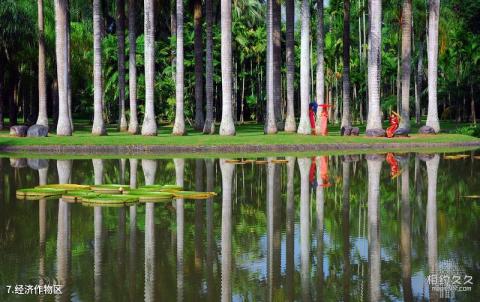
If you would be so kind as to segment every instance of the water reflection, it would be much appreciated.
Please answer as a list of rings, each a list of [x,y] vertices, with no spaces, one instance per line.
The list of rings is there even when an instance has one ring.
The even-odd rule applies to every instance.
[[[276,162],[277,158],[267,158],[267,163],[237,165],[217,159],[121,160],[49,161],[56,169],[48,169],[48,162],[27,160],[28,168],[22,168],[18,159],[11,168],[6,160],[0,160],[4,175],[1,179],[0,222],[0,264],[9,280],[21,279],[21,272],[39,276],[54,276],[63,287],[62,294],[54,299],[61,301],[138,301],[142,294],[145,301],[165,300],[190,301],[268,301],[395,300],[399,301],[440,300],[438,292],[431,291],[425,281],[426,276],[437,271],[440,263],[453,257],[462,257],[462,267],[475,272],[474,264],[480,261],[475,245],[449,236],[454,230],[463,237],[479,241],[475,226],[479,223],[475,203],[457,202],[452,204],[450,197],[477,193],[478,180],[458,173],[468,167],[465,162],[447,162],[438,155],[397,155],[393,157],[398,165],[392,180],[390,166],[382,165],[386,155],[346,156],[318,156],[306,158],[287,157],[284,164]],[[204,200],[174,200],[173,205],[148,203],[119,209],[88,208],[58,200],[32,202],[14,201],[10,189],[57,182],[57,174],[59,183],[93,183],[128,182],[133,189],[144,184],[168,183],[182,185],[188,190],[215,191],[220,195]],[[35,261],[31,264],[32,252],[5,234],[22,234],[22,242],[34,237]],[[21,222],[31,218],[38,220],[38,229]],[[10,253],[24,262],[7,265]],[[467,161],[475,169],[480,168],[477,161]],[[474,213],[465,220],[455,217]],[[49,301],[48,296],[35,299]]]

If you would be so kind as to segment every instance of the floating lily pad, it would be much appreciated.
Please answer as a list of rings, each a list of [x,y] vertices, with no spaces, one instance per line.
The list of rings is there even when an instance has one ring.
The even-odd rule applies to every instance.
[[[176,191],[178,192],[173,192],[175,198],[188,199],[207,199],[209,198],[218,195],[214,192],[204,192],[186,191]]]
[[[28,189],[20,189],[16,191],[16,196],[21,198],[37,196],[43,197],[54,196],[62,195],[62,194],[66,193],[66,190],[61,189],[47,188],[32,188]]]
[[[469,155],[464,155],[464,154],[462,155],[456,155],[444,156],[444,159],[453,160],[464,159],[470,157]]]
[[[82,200],[82,204],[86,203],[90,203],[102,205],[106,205],[119,204],[124,205],[128,203],[133,203],[138,202],[138,197],[135,196],[121,195],[105,194],[101,194],[96,196],[90,197],[83,197]]]
[[[473,199],[480,199],[480,195],[466,195],[468,196],[463,196],[464,198]]]
[[[148,191],[155,191],[159,192],[174,191],[178,191],[184,189],[180,186],[176,185],[145,185],[138,188],[141,189]]]
[[[45,185],[35,187],[37,188],[49,188],[67,190],[89,190],[91,189],[90,186],[86,185],[70,184],[49,184]]]
[[[288,163],[288,160],[280,159],[275,159],[270,161],[273,163],[278,164],[284,164]]]
[[[73,203],[77,202],[81,202],[83,198],[92,198],[100,196],[98,195],[100,194],[87,190],[72,190],[62,195],[62,199],[67,202],[71,202]]]
[[[129,189],[129,186],[127,185],[111,184],[107,184],[103,185],[96,185],[91,187],[91,189],[95,192],[103,194],[119,194],[125,189]]]
[[[260,165],[262,164],[266,164],[269,162],[265,160],[256,160],[255,163],[256,164]]]
[[[30,201],[49,200],[57,200],[62,196],[60,195],[42,196],[41,195],[27,196],[16,195],[16,198],[23,201]]]
[[[156,202],[170,200],[173,198],[174,194],[167,192],[155,192],[140,190],[130,190],[127,195],[123,195],[126,196],[134,196],[138,198],[140,203],[141,202]]]
[[[228,159],[230,160],[225,160],[226,163],[239,163],[240,161],[241,160],[233,159]]]
[[[117,208],[121,208],[127,206],[131,206],[136,204],[136,202],[115,203],[101,203],[87,202],[83,202],[82,200],[82,206],[91,207],[100,207]]]

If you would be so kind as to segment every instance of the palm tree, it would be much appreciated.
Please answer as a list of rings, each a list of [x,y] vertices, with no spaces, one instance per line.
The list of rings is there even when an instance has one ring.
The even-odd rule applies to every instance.
[[[116,0],[117,18],[117,32],[118,54],[118,73],[119,89],[119,130],[123,132],[127,131],[127,123],[125,111],[125,17],[125,0]]]
[[[272,9],[272,19],[271,23],[272,37],[272,50],[273,58],[272,56],[273,74],[273,104],[274,106],[273,111],[275,119],[276,126],[279,130],[284,128],[282,119],[281,108],[281,9],[280,0],[272,0],[271,11]]]
[[[130,110],[129,119],[128,132],[132,134],[139,134],[139,127],[137,113],[137,89],[136,56],[136,24],[135,26],[136,13],[135,9],[136,1],[134,0],[129,0],[128,8],[129,22],[129,64],[129,88]]]
[[[38,78],[39,100],[38,115],[36,123],[38,125],[42,125],[48,128],[47,106],[46,83],[46,73],[45,66],[46,68],[45,57],[45,44],[44,23],[43,4],[43,0],[38,0],[38,32],[39,30],[38,39],[39,48],[38,53]]]
[[[411,36],[412,26],[411,22],[412,16],[412,0],[404,0],[402,7],[402,22],[401,26],[402,34],[402,53],[401,96],[401,119],[399,128],[410,130],[410,108],[409,104],[410,96],[410,89],[411,59]]]
[[[177,235],[176,241],[177,245],[177,296],[179,301],[183,301],[184,289],[184,199],[176,199],[175,202],[176,213]],[[184,186],[184,173],[185,159],[173,159],[175,168],[176,180],[176,185],[182,187]]]
[[[440,130],[440,126],[438,117],[437,98],[437,82],[438,74],[437,70],[438,58],[438,31],[440,7],[440,0],[429,0],[429,11],[428,34],[427,52],[428,62],[428,111],[426,125],[432,127],[437,134]]]
[[[155,37],[154,0],[144,0],[144,37],[145,75],[145,114],[141,130],[141,134],[145,136],[157,136],[157,126],[155,118],[154,105],[154,78],[155,74],[154,41]]]
[[[177,28],[176,37],[176,109],[175,120],[172,135],[185,135],[184,104],[184,50],[183,39],[184,41],[183,32],[183,0],[177,0],[176,3]]]
[[[325,98],[324,94],[325,90],[324,59],[324,7],[323,0],[317,0],[317,59],[316,82],[316,101],[319,106],[325,103]],[[317,114],[315,133],[320,134],[320,120],[321,114]],[[321,108],[319,110],[327,110]]]
[[[380,88],[381,66],[381,27],[382,5],[381,0],[369,0],[370,13],[369,14],[369,20],[370,28],[368,40],[368,100],[368,115],[366,133],[367,136],[384,136],[385,133],[382,127],[380,104]]]
[[[94,118],[92,130],[92,134],[101,136],[106,134],[106,130],[103,118],[103,90],[102,67],[102,29],[102,15],[101,0],[93,0],[93,26],[94,34],[93,32],[94,47],[94,64],[93,68],[94,70],[93,74],[94,80]]]
[[[301,179],[300,206],[300,244],[301,270],[300,274],[301,278],[302,301],[310,301],[310,202],[310,198],[309,177],[308,172],[310,169],[311,163],[311,159],[307,158],[299,158],[298,163]]]
[[[220,135],[235,135],[235,128],[232,115],[232,37],[231,39],[232,27],[231,0],[221,0],[221,66],[222,88],[222,117],[219,131]]]
[[[350,0],[344,0],[344,12],[343,45],[343,103],[343,109],[342,116],[341,127],[351,127],[350,97],[350,33]]]
[[[203,58],[202,35],[202,4],[201,0],[194,0],[194,31],[195,35],[194,40],[195,66],[195,98],[196,102],[195,111],[195,130],[202,131],[204,126],[203,103]]]
[[[55,27],[56,53],[57,61],[56,59],[58,82],[58,93],[59,113],[57,125],[57,135],[64,136],[71,136],[73,131],[72,124],[70,118],[69,95],[68,97],[69,88],[68,90],[70,76],[69,71],[70,70],[69,65],[70,62],[69,57],[69,42],[68,44],[69,37],[68,0],[55,0]]]
[[[294,47],[294,32],[295,10],[295,5],[294,0],[287,0],[286,3],[286,69],[287,67],[286,76],[286,87],[287,109],[285,124],[285,132],[296,132],[296,125],[294,111],[294,87],[295,65],[294,56],[295,52]]]
[[[265,134],[273,134],[277,133],[277,128],[275,114],[275,104],[274,93],[275,89],[274,70],[274,56],[273,19],[273,2],[276,0],[268,0],[267,3],[267,60],[266,76],[267,108],[266,113],[267,113],[265,129]]]
[[[402,281],[404,296],[403,295],[405,301],[412,301],[413,299],[411,280],[411,239],[412,241],[411,232],[411,215],[409,195],[410,190],[408,161],[407,161],[403,170],[401,177],[401,217],[400,240],[400,254],[402,274]]]
[[[311,134],[311,128],[308,116],[308,110],[310,94],[310,49],[309,45],[310,39],[310,27],[309,23],[310,21],[309,0],[302,0],[302,6],[301,39],[301,43],[300,74],[300,94],[301,112],[300,121],[297,132],[300,134]]]
[[[214,134],[215,130],[215,125],[213,115],[213,38],[212,29],[213,17],[212,0],[205,0],[206,22],[206,90],[206,119],[204,125],[203,134]]]

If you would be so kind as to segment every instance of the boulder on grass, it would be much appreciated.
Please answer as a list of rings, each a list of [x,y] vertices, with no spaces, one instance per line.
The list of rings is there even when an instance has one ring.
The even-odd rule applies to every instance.
[[[29,127],[27,132],[27,136],[30,137],[46,137],[48,134],[48,129],[46,126],[40,125],[34,125],[30,127]]]
[[[400,128],[395,131],[394,136],[403,137],[408,137],[409,131],[409,130],[404,128]]]
[[[341,136],[350,136],[352,129],[353,128],[349,126],[345,126],[341,128]]]
[[[28,127],[24,125],[18,125],[10,127],[10,136],[21,137],[25,137],[27,134]]]
[[[351,130],[350,135],[353,136],[359,136],[360,130],[358,127],[353,127]]]
[[[382,129],[369,129],[364,133],[369,137],[385,137],[386,131]]]
[[[27,167],[27,159],[25,158],[10,158],[10,164],[12,168],[23,168]]]
[[[28,159],[28,165],[31,169],[38,170],[44,169],[48,168],[48,160],[44,159]]]
[[[435,130],[431,127],[429,126],[422,126],[421,128],[420,126],[418,133],[423,134],[436,134]]]

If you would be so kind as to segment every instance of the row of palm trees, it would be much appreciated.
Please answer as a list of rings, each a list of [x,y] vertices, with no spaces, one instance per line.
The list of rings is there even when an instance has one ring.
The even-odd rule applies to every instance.
[[[300,120],[297,128],[294,110],[294,32],[295,0],[286,0],[286,90],[287,110],[284,121],[282,120],[280,87],[281,45],[281,8],[279,0],[267,0],[267,23],[266,80],[267,102],[265,126],[265,133],[273,134],[280,130],[302,134],[312,133],[308,115],[311,91],[310,12],[309,0],[301,0],[300,75]],[[154,108],[155,53],[154,49],[155,27],[154,0],[144,0],[145,115],[140,129],[137,114],[135,53],[136,55],[135,0],[128,1],[129,75],[130,113],[127,125],[125,103],[125,0],[116,0],[117,15],[119,102],[119,130],[149,136],[157,135],[157,126]],[[206,119],[203,115],[203,52],[202,43],[201,0],[194,0],[195,50],[195,95],[196,101],[195,128],[207,134],[215,134],[215,123],[213,115],[213,71],[212,0],[206,0],[206,64],[205,69]],[[59,116],[57,126],[57,135],[70,136],[73,131],[71,107],[70,60],[70,48],[68,0],[55,0],[56,59],[59,97]],[[380,101],[380,91],[382,36],[382,0],[369,0],[368,71],[368,107],[367,134],[372,136],[383,135]],[[219,133],[223,135],[236,135],[232,109],[232,0],[221,0],[221,48],[222,114]],[[429,0],[428,41],[428,109],[427,124],[437,132],[440,130],[437,107],[437,76],[439,0]],[[101,0],[93,0],[94,68],[94,113],[92,135],[107,135],[103,117],[104,113],[102,66],[102,23]],[[412,0],[403,0],[402,11],[401,105],[402,127],[410,131],[410,114],[409,109],[411,61]],[[184,91],[183,0],[176,0],[176,24],[173,33],[176,37],[175,69],[176,101],[175,119],[172,135],[182,135],[186,133],[184,111]],[[344,0],[343,65],[343,98],[342,127],[351,126],[350,99],[350,0]],[[324,23],[323,0],[317,0],[317,63],[315,100],[320,105],[325,103],[324,38]],[[39,113],[37,123],[47,127],[45,75],[45,46],[43,30],[43,0],[38,0],[39,50]]]

